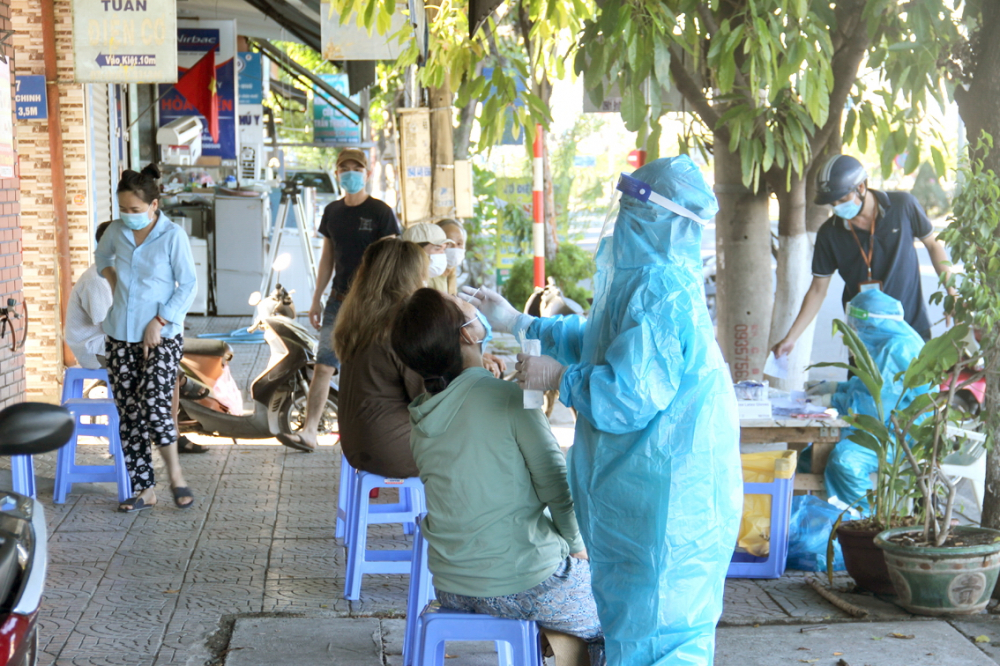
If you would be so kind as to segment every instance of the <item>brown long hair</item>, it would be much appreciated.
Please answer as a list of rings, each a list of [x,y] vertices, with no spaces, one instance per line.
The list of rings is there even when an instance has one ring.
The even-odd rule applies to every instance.
[[[432,394],[442,391],[463,372],[460,329],[466,322],[466,317],[459,306],[447,296],[434,289],[422,288],[406,299],[399,309],[392,327],[392,348],[404,364],[423,377],[426,390]]]
[[[427,273],[428,255],[416,244],[396,238],[383,238],[367,248],[338,315],[333,336],[334,349],[340,361],[348,361],[360,351],[372,344],[383,344],[388,342],[395,313],[401,303],[413,293],[422,287]]]

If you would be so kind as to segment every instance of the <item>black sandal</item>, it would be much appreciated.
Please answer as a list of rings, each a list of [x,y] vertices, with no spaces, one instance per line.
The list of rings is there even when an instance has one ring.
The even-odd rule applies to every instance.
[[[190,509],[195,503],[194,496],[189,487],[177,487],[171,488],[176,506],[180,509]],[[183,504],[179,501],[184,498],[191,498],[191,502]]]
[[[291,435],[280,433],[274,436],[281,444],[295,450],[309,453],[313,453],[316,451],[316,447],[309,446],[302,440],[301,435],[295,434]]]
[[[181,435],[178,439],[177,444],[177,451],[181,454],[196,454],[205,453],[209,451],[208,447],[192,442],[185,436]]]
[[[128,500],[121,502],[118,508],[119,512],[129,513],[138,512],[147,509],[153,508],[156,504],[155,502],[151,504],[146,502],[142,498],[137,496]]]

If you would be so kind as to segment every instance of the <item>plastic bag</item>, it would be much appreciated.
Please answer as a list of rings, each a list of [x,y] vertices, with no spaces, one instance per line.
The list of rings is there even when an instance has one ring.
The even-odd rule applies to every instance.
[[[827,571],[827,547],[830,533],[833,525],[841,514],[841,509],[813,495],[793,496],[789,530],[789,543],[787,561],[787,568],[805,571],[823,572]],[[834,539],[834,571],[844,571],[845,567],[840,543]]]
[[[770,550],[771,526],[771,495],[745,494],[744,505],[737,544],[739,548],[756,557],[767,557]],[[741,455],[744,483],[772,483],[776,478],[791,479],[796,466],[796,451],[771,451]]]

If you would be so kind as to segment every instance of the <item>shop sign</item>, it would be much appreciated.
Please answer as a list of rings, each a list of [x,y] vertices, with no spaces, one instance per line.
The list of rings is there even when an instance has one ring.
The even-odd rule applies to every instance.
[[[262,57],[261,53],[253,52],[238,52],[237,75],[239,87],[239,105],[255,105],[263,103],[263,78]]]
[[[343,114],[355,115],[335,101],[332,106],[323,98],[318,95],[314,95],[313,114],[314,138],[315,142],[342,144],[360,143],[362,138],[362,130],[361,123],[354,123]],[[349,92],[349,83],[347,74],[321,74],[320,78],[346,97]],[[349,99],[360,105],[360,96],[356,94]]]
[[[160,127],[183,117],[194,115],[202,119],[204,129],[202,137],[202,156],[219,157],[224,160],[236,160],[238,147],[237,84],[236,75],[236,21],[191,21],[183,20],[177,30],[177,69],[175,73],[175,80],[181,76],[201,59],[210,48],[216,48],[216,81],[219,111],[219,139],[216,143],[209,134],[207,121],[187,101],[178,91],[167,85],[159,86],[159,94],[163,95],[158,104]]]
[[[47,99],[45,77],[40,75],[18,75],[15,80],[15,93],[16,115],[18,120],[42,120],[47,119]]]
[[[74,80],[78,83],[150,83],[177,82],[177,56],[176,39],[177,33],[176,2],[164,2],[160,0],[75,0],[72,4],[73,22]]]

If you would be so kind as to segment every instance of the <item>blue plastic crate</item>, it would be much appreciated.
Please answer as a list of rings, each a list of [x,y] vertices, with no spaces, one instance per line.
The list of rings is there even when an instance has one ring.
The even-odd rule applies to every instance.
[[[787,559],[791,502],[794,480],[794,476],[788,479],[779,479],[766,483],[744,483],[744,495],[771,495],[771,514],[770,545],[768,558],[756,557],[748,553],[735,552],[727,573],[727,578],[780,578],[785,571]]]

